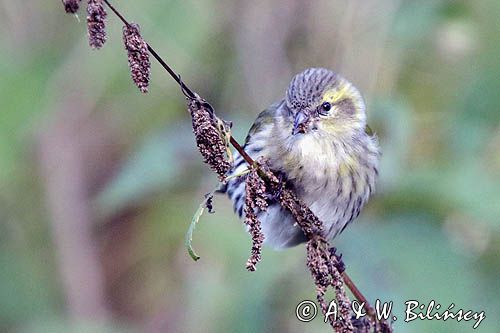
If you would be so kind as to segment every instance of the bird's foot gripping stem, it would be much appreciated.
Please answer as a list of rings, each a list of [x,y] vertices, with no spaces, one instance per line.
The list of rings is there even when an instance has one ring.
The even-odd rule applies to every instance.
[[[286,183],[286,175],[282,172],[275,172],[275,174],[278,179],[279,184],[275,186],[275,187],[269,197],[270,200],[274,201],[278,201],[278,200],[281,195]]]
[[[337,250],[336,247],[332,247],[329,249],[331,257],[335,257],[335,261],[334,265],[341,274],[345,271],[346,267],[344,261],[343,263],[342,254],[337,254]]]

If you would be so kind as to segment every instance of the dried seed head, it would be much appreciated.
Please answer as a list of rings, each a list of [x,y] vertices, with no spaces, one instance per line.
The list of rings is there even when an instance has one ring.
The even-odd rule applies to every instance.
[[[268,207],[268,203],[267,201],[268,195],[268,191],[265,183],[263,179],[259,176],[258,171],[264,169],[264,164],[259,162],[257,167],[252,167],[250,172],[246,178],[246,198],[245,205],[253,209],[259,209],[264,212]]]
[[[393,330],[392,323],[389,323],[386,321],[381,322],[377,321],[374,325],[377,333],[393,333]]]
[[[359,333],[371,333],[375,330],[372,329],[373,326],[371,317],[368,316],[366,317],[355,318],[355,316],[350,318],[353,325],[354,331],[354,332]]]
[[[200,99],[188,99],[188,106],[192,119],[192,125],[197,145],[205,163],[218,174],[221,181],[223,181],[227,172],[233,167],[227,156],[228,143],[226,139],[229,129],[225,127],[223,121],[216,117],[211,108],[207,103]]]
[[[87,21],[89,40],[89,45],[93,48],[99,49],[103,46],[106,40],[105,22],[107,15],[104,5],[102,0],[88,0],[87,13]]]
[[[317,298],[323,313],[325,316],[328,310],[328,305],[325,299],[325,294],[329,287],[333,287],[338,307],[338,319],[334,321],[332,316],[328,318],[335,332],[353,332],[354,329],[351,320],[351,309],[350,302],[343,286],[343,279],[338,267],[341,267],[334,252],[330,250],[328,243],[322,235],[323,224],[304,202],[301,201],[293,191],[285,187],[281,183],[270,169],[263,163],[259,163],[259,171],[264,174],[267,183],[262,182],[265,186],[258,191],[248,192],[248,177],[247,180],[247,199],[249,195],[258,195],[265,199],[261,193],[266,193],[265,185],[268,184],[272,193],[279,192],[278,199],[283,208],[288,209],[309,240],[306,245],[307,253],[307,265],[310,271],[316,286]],[[250,202],[246,203],[246,207],[251,206],[250,214],[252,212],[259,201],[254,199]]]
[[[260,222],[257,217],[254,213],[251,213],[246,215],[245,219],[245,223],[248,227],[252,238],[252,245],[251,254],[246,264],[246,269],[250,271],[255,271],[257,263],[261,261],[262,257],[261,258],[262,246],[264,240],[264,236],[262,232]]]
[[[331,255],[327,241],[321,235],[316,235],[311,237],[306,246],[307,252],[307,265],[315,282],[318,300],[324,315],[328,310],[328,306],[325,301],[324,296],[329,286],[334,288],[335,295],[338,308],[338,315],[336,320],[332,317],[328,318],[335,332],[353,332],[354,329],[351,320],[351,309],[350,302],[345,292],[343,285],[343,280],[341,274],[337,269],[335,256]]]
[[[318,235],[322,233],[323,224],[317,217],[309,208],[306,204],[301,201],[294,192],[287,188],[285,188],[278,192],[280,192],[278,199],[280,203],[284,208],[288,209],[294,218],[297,223],[301,228],[307,237],[311,238],[314,235]]]
[[[133,23],[123,27],[123,41],[128,54],[128,61],[131,73],[131,78],[140,90],[140,91],[147,94],[149,85],[151,72],[151,66],[147,44],[140,35],[140,28],[138,24]]]
[[[63,3],[65,8],[65,11],[68,13],[74,14],[78,11],[80,2],[82,0],[62,0]]]
[[[257,217],[257,212],[266,210],[268,206],[267,200],[267,191],[265,183],[259,175],[256,167],[255,166],[247,176],[245,182],[246,197],[245,198],[245,218],[244,222],[247,226],[252,239],[252,247],[251,254],[247,262],[246,267],[249,271],[256,271],[256,265],[261,259],[262,246],[264,239],[264,234],[262,233],[261,224]]]
[[[334,289],[337,304],[338,308],[338,319],[333,325],[337,332],[353,332],[353,326],[351,320],[351,303],[347,295],[343,284],[343,280],[341,275],[334,264],[333,258],[331,258],[329,266],[332,278],[332,285]]]
[[[269,187],[269,193],[274,193],[282,207],[287,209],[291,214],[304,233],[309,238],[322,234],[323,224],[318,218],[310,209],[290,188],[286,187],[286,183],[278,179],[278,178],[270,169],[266,163],[261,160],[258,164],[260,173],[262,174],[266,180]]]
[[[318,300],[323,311],[326,312],[328,306],[325,301],[323,297],[327,289],[331,284],[331,278],[329,268],[329,264],[327,254],[323,250],[322,244],[320,238],[321,237],[314,237],[308,241],[306,246],[307,254],[307,267],[309,268],[317,289]]]

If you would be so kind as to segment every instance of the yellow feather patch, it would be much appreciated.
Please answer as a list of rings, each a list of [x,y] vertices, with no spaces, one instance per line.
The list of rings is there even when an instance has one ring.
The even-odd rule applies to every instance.
[[[364,110],[365,109],[363,100],[358,90],[350,83],[344,80],[340,80],[335,86],[328,90],[323,94],[321,103],[328,102],[332,104],[332,110],[329,117],[324,118],[320,121],[323,129],[331,133],[345,133],[350,131],[354,128],[359,127],[360,123],[364,121],[365,117]],[[354,106],[354,114],[352,114],[347,118],[343,117],[343,115],[339,113],[339,105],[334,105],[343,100],[350,100]]]
[[[331,89],[327,90],[323,96],[322,102],[326,102],[335,103],[343,99],[348,98],[355,100],[354,96],[358,95],[357,91],[353,88],[353,86],[347,83],[343,82],[339,82],[337,86],[336,86]]]

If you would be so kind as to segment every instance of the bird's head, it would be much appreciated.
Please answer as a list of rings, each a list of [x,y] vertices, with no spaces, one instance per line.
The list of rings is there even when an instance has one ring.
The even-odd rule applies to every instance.
[[[323,68],[310,68],[295,76],[292,80],[287,91],[286,98],[287,107],[291,111],[294,121],[292,134],[296,135],[313,133],[336,136],[351,135],[358,131],[363,131],[366,125],[365,105],[360,93],[351,83],[334,72]]]

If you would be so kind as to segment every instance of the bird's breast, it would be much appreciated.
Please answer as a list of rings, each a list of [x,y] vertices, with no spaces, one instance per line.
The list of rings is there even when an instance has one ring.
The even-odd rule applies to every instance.
[[[358,213],[360,208],[368,199],[375,181],[375,175],[369,161],[369,156],[363,156],[362,152],[366,144],[358,145],[358,142],[345,142],[318,135],[303,135],[299,138],[292,138],[288,141],[283,141],[284,145],[279,150],[281,154],[276,153],[271,155],[272,167],[285,173],[289,182],[296,188],[297,193],[301,198],[323,222],[327,224],[325,229],[336,234],[342,226]]]
[[[278,158],[277,164],[283,164],[279,167],[287,174],[288,179],[300,188],[304,188],[308,192],[316,190],[326,190],[338,177],[340,171],[349,158],[345,153],[335,148],[331,140],[323,137],[312,135],[302,135],[298,138],[293,138],[285,143],[282,156]]]

